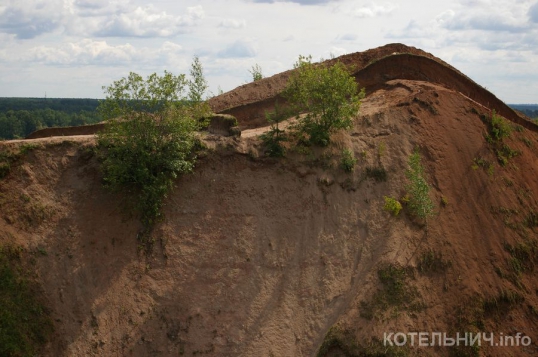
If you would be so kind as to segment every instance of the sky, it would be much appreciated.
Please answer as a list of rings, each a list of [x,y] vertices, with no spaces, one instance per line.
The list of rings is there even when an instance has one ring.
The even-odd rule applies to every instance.
[[[320,0],[79,0],[0,0],[0,97],[104,98],[103,87],[133,72],[146,76],[155,72],[162,74],[166,70],[175,74],[188,73],[194,56],[199,56],[212,94],[233,89],[252,80],[249,70],[259,64],[265,77],[292,68],[299,55],[312,55],[314,60],[361,51],[391,43],[401,43],[425,50],[454,66],[507,103],[538,103],[538,0],[410,0],[404,1]]]

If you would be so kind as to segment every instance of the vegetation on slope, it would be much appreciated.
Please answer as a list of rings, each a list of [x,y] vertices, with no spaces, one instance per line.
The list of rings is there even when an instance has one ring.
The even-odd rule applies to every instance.
[[[359,91],[355,78],[351,75],[343,64],[339,62],[331,66],[313,64],[310,57],[300,56],[294,67],[295,71],[291,75],[284,93],[291,104],[299,111],[306,112],[306,115],[300,118],[299,129],[308,135],[308,140],[312,145],[327,146],[330,142],[331,134],[340,129],[349,129],[353,123],[352,118],[357,115],[360,105],[360,101],[365,95],[364,91]]]
[[[160,217],[164,198],[173,187],[175,179],[181,174],[193,171],[195,159],[194,150],[197,143],[195,133],[203,124],[200,119],[208,114],[209,109],[201,100],[203,93],[207,87],[199,61],[195,58],[191,72],[193,78],[190,82],[183,73],[177,76],[166,71],[163,76],[153,74],[144,79],[134,72],[105,88],[107,97],[99,108],[100,113],[109,121],[104,131],[98,134],[98,143],[101,153],[104,182],[112,190],[125,192],[131,200],[130,205],[140,217],[145,229],[141,237],[144,243],[150,243],[149,238],[150,229]],[[186,87],[190,87],[188,97],[182,95]]]
[[[36,289],[28,277],[28,273],[23,268],[21,261],[23,252],[21,248],[5,245],[0,247],[0,356],[28,357],[36,355],[40,348],[47,340],[52,329],[52,322],[47,312],[43,306],[36,298]]]

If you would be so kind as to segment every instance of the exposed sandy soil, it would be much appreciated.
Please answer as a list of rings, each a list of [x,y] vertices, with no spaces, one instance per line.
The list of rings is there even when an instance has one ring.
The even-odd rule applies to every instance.
[[[521,153],[502,168],[484,137],[488,129],[479,116],[492,108],[482,98],[457,89],[458,84],[397,77],[394,71],[386,81],[372,84],[351,132],[335,134],[333,146],[306,155],[290,151],[285,159],[265,159],[258,135],[263,128],[244,131],[241,138],[205,137],[210,150],[201,158],[193,174],[182,177],[166,203],[164,220],[155,230],[156,247],[150,259],[137,252],[138,221],[123,214],[121,198],[102,189],[97,159],[91,154],[92,136],[81,136],[0,143],[0,151],[31,143],[39,144],[0,183],[0,242],[16,242],[31,251],[47,252],[37,257],[38,280],[55,322],[55,334],[43,356],[315,356],[330,328],[336,325],[363,346],[383,337],[383,332],[455,331],[459,319],[471,315],[465,308],[498,295],[500,291],[515,291],[525,300],[484,317],[482,331],[508,334],[520,331],[532,338],[532,346],[507,349],[483,346],[482,356],[538,356],[538,284],[533,272],[522,273],[516,281],[508,277],[513,259],[504,247],[538,239],[536,229],[524,226],[525,219],[538,211],[538,132],[525,128],[514,131],[506,143]],[[391,313],[391,307],[371,320],[364,317],[364,302],[371,301],[381,286],[377,273],[387,262],[415,269],[422,254],[432,248],[451,264],[445,271],[427,274],[414,273],[406,284],[417,289],[416,300],[425,306],[418,311]],[[416,146],[421,150],[437,215],[425,227],[411,220],[405,212],[394,218],[383,210],[383,195],[401,197],[405,194],[407,159]],[[259,97],[240,88],[234,94],[262,106],[278,93],[277,80],[267,79]],[[351,148],[359,160],[353,174],[346,174],[338,165],[342,148]],[[379,48],[377,57],[368,52],[343,58],[356,58],[358,68],[396,50]],[[365,168],[382,166],[388,171],[386,183],[364,178]],[[411,351],[409,355],[448,355],[452,349],[431,347]],[[489,160],[494,172],[472,167],[474,158]],[[331,347],[326,356],[345,355],[345,348],[337,345]],[[456,73],[438,79],[462,78]],[[407,46],[396,52],[412,52]],[[368,72],[371,79],[380,75]],[[226,100],[231,104],[233,91]],[[443,196],[449,204],[440,204]]]

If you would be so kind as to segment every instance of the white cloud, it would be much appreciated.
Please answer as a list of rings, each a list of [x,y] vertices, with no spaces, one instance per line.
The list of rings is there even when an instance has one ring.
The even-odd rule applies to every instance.
[[[131,12],[115,14],[100,22],[98,26],[100,29],[94,32],[95,35],[105,37],[168,37],[186,32],[186,27],[195,25],[198,20],[204,18],[204,11],[201,6],[189,7],[185,16],[171,15],[163,11],[158,11],[154,6],[150,5],[145,7],[138,7]]]
[[[227,46],[222,50],[217,53],[218,57],[225,58],[243,58],[252,57],[256,56],[257,52],[257,46],[252,40],[248,39],[241,39],[243,40],[238,40],[231,44]]]
[[[7,4],[0,7],[0,31],[6,33],[15,35],[18,39],[31,39],[45,33],[52,32],[61,26],[61,21],[63,17],[64,11],[63,1],[58,0],[44,1],[26,1],[8,0]]]
[[[234,29],[238,29],[245,28],[246,26],[246,22],[244,19],[240,20],[232,19],[224,19],[220,21],[219,26],[220,27]]]
[[[296,3],[302,5],[312,5],[327,4],[338,1],[339,0],[253,0],[253,2],[258,3],[272,3],[283,2]]]
[[[132,45],[128,43],[124,45],[112,46],[105,41],[95,41],[90,39],[86,39],[78,42],[64,44],[60,46],[38,46],[30,49],[23,59],[52,65],[86,65],[105,64],[114,66],[128,63],[135,59],[141,60],[141,54]]]
[[[354,15],[360,18],[370,18],[377,17],[390,14],[399,6],[389,3],[382,5],[371,3],[370,5],[355,8],[353,12]]]
[[[17,57],[11,57],[4,55],[0,51],[0,58],[2,58],[7,62],[14,63],[18,62],[35,63],[52,66],[61,66],[78,67],[88,65],[114,67],[131,65],[134,61],[139,66],[152,63],[170,64],[170,63],[183,65],[185,61],[185,53],[182,45],[166,40],[159,48],[152,50],[145,47],[137,47],[129,43],[117,45],[113,45],[104,40],[100,41],[89,39],[85,39],[75,42],[68,42],[60,45],[52,46],[43,45],[32,47]]]
[[[346,33],[346,34],[339,36],[338,35],[338,40],[345,41],[357,41],[359,37],[358,36],[357,34],[351,33]]]
[[[531,21],[535,23],[538,23],[538,2],[537,2],[529,8],[528,15]]]
[[[452,30],[474,30],[495,31],[518,32],[523,32],[529,29],[527,25],[519,19],[511,18],[503,14],[497,14],[491,13],[485,14],[481,13],[468,15],[468,14],[455,13],[449,10],[450,11],[444,13],[440,19],[440,24],[447,29]]]
[[[325,55],[324,59],[327,59],[341,56],[342,55],[349,53],[349,51],[344,48],[333,46],[332,46],[329,51],[324,54]]]
[[[113,37],[168,37],[187,32],[189,27],[195,26],[199,21],[205,17],[205,12],[201,4],[187,8],[185,13],[180,15],[168,13],[159,9],[152,5],[142,6],[134,6],[130,0],[107,1],[103,0],[33,0],[25,1],[9,0],[8,4],[0,7],[0,32],[16,35],[17,39],[31,39],[41,35],[56,31],[71,35]]]

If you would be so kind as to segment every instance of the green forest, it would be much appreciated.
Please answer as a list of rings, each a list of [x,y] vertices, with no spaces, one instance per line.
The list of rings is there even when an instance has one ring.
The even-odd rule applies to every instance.
[[[55,98],[0,98],[0,139],[9,139],[24,138],[36,130],[49,127],[77,126],[96,123],[102,121],[96,110],[99,104],[99,100],[95,99],[77,99]]]

